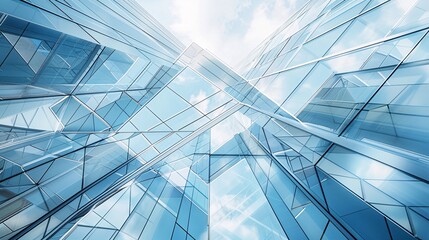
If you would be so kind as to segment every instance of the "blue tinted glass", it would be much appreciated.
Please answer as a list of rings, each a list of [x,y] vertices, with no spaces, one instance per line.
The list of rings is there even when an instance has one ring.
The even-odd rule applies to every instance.
[[[117,1],[6,1],[0,3],[0,239],[344,239],[428,239],[429,213],[428,167],[429,157],[428,38],[429,8],[426,0],[287,1],[281,3],[270,1],[224,2],[221,8],[200,4]],[[208,40],[222,47],[208,51],[193,42],[187,48],[182,42],[192,25]],[[232,69],[214,55],[218,55],[229,63],[238,61],[243,48],[258,45]],[[204,18],[219,21],[223,27],[205,26]],[[278,27],[271,35],[263,36],[271,27]],[[156,20],[167,21],[165,28]],[[174,28],[177,38],[167,29]],[[235,9],[232,15],[224,9]]]

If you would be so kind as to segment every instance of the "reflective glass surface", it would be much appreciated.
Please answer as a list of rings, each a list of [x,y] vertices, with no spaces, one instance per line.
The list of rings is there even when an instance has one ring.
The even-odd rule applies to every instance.
[[[71,1],[67,0],[35,1],[3,0],[0,5],[0,239],[317,239],[429,239],[429,68],[429,6],[425,0],[355,0],[349,1],[311,0],[294,14],[285,17],[283,24],[251,53],[236,71],[228,67],[213,55],[194,43],[186,47],[134,1]]]

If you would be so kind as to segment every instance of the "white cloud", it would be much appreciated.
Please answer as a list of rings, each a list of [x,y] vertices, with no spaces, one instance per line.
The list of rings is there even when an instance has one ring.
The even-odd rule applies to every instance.
[[[224,0],[210,1],[192,0],[186,1],[172,0],[172,13],[175,21],[171,23],[169,27],[172,31],[179,39],[184,39],[186,43],[195,42],[205,49],[209,50],[228,64],[231,64],[236,58],[237,53],[243,51],[242,47],[237,48],[237,44],[242,36],[237,36],[233,29],[236,23],[240,23],[240,13],[244,11],[251,1],[233,0]]]
[[[191,104],[195,104],[205,99],[207,96],[205,92],[206,91],[200,90],[197,95],[192,94],[190,98],[190,102]]]
[[[272,33],[285,22],[295,9],[295,0],[291,1],[272,0],[270,1],[265,1],[258,5],[254,10],[252,18],[250,23],[249,28],[243,38],[245,44],[255,45],[255,46],[262,41]],[[288,5],[285,3],[288,2]]]
[[[250,127],[251,123],[251,120],[240,112],[235,112],[232,116],[222,121],[215,126],[211,130],[211,150],[214,152],[230,140],[237,134],[241,132]]]
[[[161,6],[156,7],[155,5],[142,2],[141,3],[148,11],[186,45],[194,42],[213,53],[228,65],[234,66],[241,60],[271,33],[287,20],[291,13],[296,9],[295,4],[295,0],[290,1],[280,0],[189,0],[185,1],[181,0],[162,0],[165,1],[170,1],[170,4],[162,4],[162,7],[169,6],[169,11],[164,10],[162,17],[159,9]]]
[[[204,113],[207,113],[209,102],[209,100],[207,100],[203,102],[200,101],[202,101],[207,98],[207,95],[205,91],[201,90],[200,90],[197,95],[192,94],[189,102],[192,104],[196,104],[196,103],[201,102],[198,106],[197,105],[198,110],[199,110]]]

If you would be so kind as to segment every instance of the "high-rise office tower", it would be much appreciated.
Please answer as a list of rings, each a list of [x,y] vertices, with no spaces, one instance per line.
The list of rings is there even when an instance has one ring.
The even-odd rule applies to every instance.
[[[300,239],[429,239],[429,5],[426,0],[310,0],[292,16],[285,16],[285,23],[247,57],[239,69],[234,71],[196,44],[186,47],[132,0],[1,0],[0,8],[0,239]]]

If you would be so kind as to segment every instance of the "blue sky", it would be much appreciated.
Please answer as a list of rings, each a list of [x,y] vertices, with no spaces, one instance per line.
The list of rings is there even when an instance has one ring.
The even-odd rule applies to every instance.
[[[195,42],[218,57],[229,66],[234,67],[253,49],[269,35],[288,19],[290,15],[294,13],[299,6],[307,1],[301,0],[159,0],[155,1],[143,0],[139,0],[140,4],[154,17],[177,37],[186,45]]]

